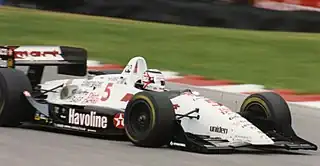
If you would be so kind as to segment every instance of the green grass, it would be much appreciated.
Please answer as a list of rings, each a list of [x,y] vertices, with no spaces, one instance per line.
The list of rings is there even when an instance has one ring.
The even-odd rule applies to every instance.
[[[148,67],[173,70],[184,73],[201,75],[216,79],[231,79],[241,83],[248,83],[263,84],[270,88],[287,88],[294,89],[300,92],[320,92],[320,78],[317,74],[320,70],[320,34],[312,34],[269,32],[260,32],[211,28],[203,28],[139,22],[107,18],[64,14],[60,13],[41,12],[32,10],[2,7],[0,11],[0,44],[17,45],[27,44],[48,45],[67,45],[85,47],[89,52],[89,58],[111,63],[126,64],[131,57],[138,55],[144,56],[148,63]]]

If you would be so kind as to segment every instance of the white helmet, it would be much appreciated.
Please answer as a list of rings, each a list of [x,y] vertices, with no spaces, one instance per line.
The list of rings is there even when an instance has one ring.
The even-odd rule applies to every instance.
[[[165,80],[164,76],[161,72],[160,70],[154,69],[147,69],[143,74],[143,76],[141,82],[142,89],[147,90],[161,92],[165,90]]]

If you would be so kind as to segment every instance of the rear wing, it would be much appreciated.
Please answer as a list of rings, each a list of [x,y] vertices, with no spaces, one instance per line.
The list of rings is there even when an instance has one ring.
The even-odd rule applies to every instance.
[[[42,74],[45,66],[57,66],[58,69],[57,73],[60,74],[70,75],[77,76],[85,76],[87,73],[87,51],[82,48],[71,47],[65,46],[0,46],[0,68],[14,68],[17,66],[29,66],[28,72],[28,76],[33,86],[41,82]]]

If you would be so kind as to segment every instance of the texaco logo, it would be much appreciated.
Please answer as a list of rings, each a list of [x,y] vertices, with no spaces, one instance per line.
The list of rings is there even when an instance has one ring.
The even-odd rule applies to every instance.
[[[124,127],[124,114],[122,113],[117,113],[114,117],[113,122],[115,127],[119,129],[123,129]]]

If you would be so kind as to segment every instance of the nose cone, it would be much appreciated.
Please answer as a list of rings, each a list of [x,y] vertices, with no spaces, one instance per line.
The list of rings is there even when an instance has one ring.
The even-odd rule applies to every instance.
[[[253,145],[267,145],[274,144],[274,143],[271,138],[268,137],[268,136],[255,126],[244,118],[239,115],[238,114],[239,117],[232,119],[232,129],[229,141],[234,142],[245,142],[249,143]]]

